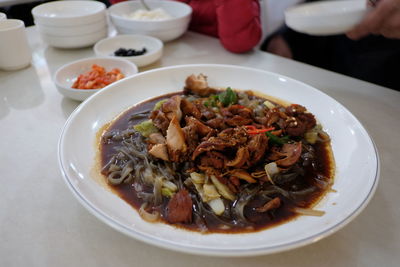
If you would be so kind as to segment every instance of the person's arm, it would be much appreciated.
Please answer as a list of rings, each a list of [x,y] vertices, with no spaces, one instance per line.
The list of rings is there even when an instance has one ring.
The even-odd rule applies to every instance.
[[[213,0],[216,6],[216,10],[218,25],[218,32],[219,38],[223,46],[229,51],[237,53],[241,53],[250,50],[258,44],[262,35],[262,31],[260,19],[260,6],[258,0]]]
[[[388,38],[400,38],[400,0],[379,0],[373,10],[353,29],[346,34],[350,39],[357,40],[370,34],[380,34]]]

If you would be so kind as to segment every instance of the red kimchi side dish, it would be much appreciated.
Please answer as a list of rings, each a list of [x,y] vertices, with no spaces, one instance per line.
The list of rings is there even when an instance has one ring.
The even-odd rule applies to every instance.
[[[205,76],[201,74],[188,76],[183,91],[157,97],[134,106],[120,115],[103,130],[99,147],[101,172],[114,192],[136,209],[144,220],[152,222],[165,222],[185,229],[207,233],[238,233],[259,231],[287,221],[301,215],[322,216],[324,212],[312,208],[331,187],[334,174],[334,164],[329,137],[318,123],[314,115],[307,111],[306,107],[296,104],[285,104],[257,95],[251,91],[236,91],[229,87],[223,90],[209,87]]]

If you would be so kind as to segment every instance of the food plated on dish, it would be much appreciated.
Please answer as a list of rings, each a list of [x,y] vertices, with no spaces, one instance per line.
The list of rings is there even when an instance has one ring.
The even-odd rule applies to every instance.
[[[314,242],[333,233],[355,218],[367,204],[375,191],[379,175],[379,161],[373,142],[363,127],[353,115],[336,101],[312,87],[282,75],[250,68],[222,65],[182,65],[144,72],[110,85],[86,101],[75,110],[68,120],[61,135],[59,145],[59,162],[66,183],[80,202],[98,218],[115,229],[137,239],[164,248],[196,254],[234,256],[266,254],[290,249]],[[335,174],[333,186],[330,179],[322,179],[319,185],[327,190],[307,205],[291,205],[292,192],[301,190],[288,184],[288,195],[282,191],[271,194],[263,192],[260,203],[248,203],[243,208],[245,218],[251,222],[241,229],[229,225],[231,230],[219,222],[213,227],[204,228],[201,224],[195,224],[198,210],[192,209],[191,223],[183,223],[189,216],[185,214],[171,215],[177,222],[168,222],[168,213],[160,214],[166,211],[154,209],[151,201],[139,211],[144,201],[132,205],[120,197],[116,188],[125,186],[123,180],[135,178],[119,174],[125,166],[113,166],[110,184],[122,180],[122,185],[112,186],[105,181],[111,169],[100,171],[109,162],[100,156],[107,153],[99,153],[99,142],[117,138],[124,131],[123,120],[129,118],[129,109],[142,108],[147,102],[151,121],[156,120],[151,114],[158,97],[170,94],[166,103],[157,105],[159,112],[168,113],[167,102],[173,103],[178,98],[202,102],[197,108],[209,107],[231,112],[223,120],[237,116],[245,117],[249,110],[236,114],[237,105],[246,106],[251,105],[243,102],[246,90],[252,90],[255,94],[248,94],[249,101],[258,102],[264,113],[269,109],[267,100],[285,114],[301,115],[317,119],[305,129],[315,129],[320,139],[329,136],[331,149],[335,162]],[[304,135],[286,138],[287,130],[284,124],[268,126],[261,121],[257,122],[254,117],[243,125],[219,130],[214,136],[204,139],[207,135],[200,135],[193,146],[186,144],[186,149],[177,149],[178,154],[168,152],[168,140],[183,140],[178,127],[168,129],[173,117],[171,112],[165,126],[157,129],[160,142],[150,143],[150,137],[137,136],[145,141],[139,145],[161,157],[139,155],[135,166],[156,163],[163,166],[183,164],[185,157],[190,157],[189,161],[197,164],[182,181],[182,185],[175,180],[170,180],[174,185],[159,177],[161,171],[172,171],[156,167],[157,172],[147,178],[157,180],[157,192],[161,192],[161,200],[167,205],[175,197],[169,208],[191,195],[194,206],[207,208],[206,213],[229,222],[223,213],[218,216],[223,202],[225,210],[233,207],[233,202],[219,184],[225,185],[236,198],[249,192],[255,194],[271,189],[277,191],[282,185],[279,179],[286,175],[285,170],[301,163],[311,155],[304,155],[303,146],[307,142]],[[284,223],[260,224],[255,226],[251,220],[273,213],[277,214],[289,207],[292,212],[294,207],[311,208],[318,211],[314,215],[324,212],[323,216],[302,216],[292,215],[285,218]],[[208,87],[223,90],[199,97],[196,93],[176,93],[185,87],[185,79],[192,74],[208,73]],[[207,141],[223,141],[224,135],[236,128],[246,137],[234,146],[201,151],[192,161],[195,152],[188,153],[191,147],[207,148]],[[257,138],[268,139],[265,157],[254,164],[255,155],[250,141]],[[213,128],[204,117],[197,118],[193,115],[187,120],[181,117],[179,126],[182,130],[186,127],[198,127],[199,122],[212,129],[224,126],[218,124]],[[292,149],[294,157],[283,155],[286,149],[298,147],[302,143],[301,156],[289,168],[285,159],[296,159],[298,150]],[[139,130],[155,128],[134,120],[130,124]],[[226,169],[230,173],[222,176],[233,184],[211,178],[212,174],[225,174]],[[220,166],[209,172],[201,166],[208,166],[210,158],[214,164],[219,162]],[[144,187],[142,197],[152,199],[154,191]],[[307,109],[298,108],[295,114],[290,109],[291,104],[298,104]],[[276,163],[279,173],[274,175],[274,168],[265,167],[272,162]],[[271,141],[273,135],[283,142],[282,146]],[[209,203],[211,198],[218,199],[214,210]],[[137,188],[129,188],[131,198],[136,196]],[[228,99],[235,100],[234,93],[237,103],[225,106]],[[241,155],[249,159],[244,163],[236,157]],[[162,221],[150,222],[143,219],[143,215],[148,218]],[[168,130],[177,130],[177,135],[168,135]],[[187,181],[186,193],[179,190]],[[249,215],[253,208],[257,210],[254,218]],[[208,199],[203,199],[200,192],[207,192]],[[143,121],[149,120],[149,114],[143,114]],[[116,131],[119,118],[122,131]],[[123,134],[129,135],[135,128],[131,128]],[[276,151],[278,158],[268,157]],[[238,181],[240,190],[233,192]],[[286,129],[282,135],[275,131]],[[322,125],[322,130],[315,128],[318,124]],[[284,104],[276,99],[284,99]],[[251,113],[257,112],[253,106]],[[163,177],[171,177],[166,172]],[[253,229],[245,228],[251,224]],[[250,190],[256,188],[257,193]],[[231,222],[238,219],[232,217]]]
[[[254,231],[289,220],[298,214],[319,216],[323,215],[323,211],[312,210],[312,205],[330,190],[334,174],[334,165],[329,136],[324,132],[314,116],[304,107],[297,104],[283,105],[274,100],[259,96],[255,92],[213,88],[208,85],[206,76],[200,74],[188,76],[183,92],[161,95],[133,107],[119,116],[103,131],[99,147],[102,171],[107,182],[116,193],[138,210],[143,219],[153,222],[162,221],[196,231],[236,233]]]
[[[107,57],[89,58],[83,59],[69,63],[59,68],[56,72],[53,79],[59,92],[65,96],[75,100],[82,101],[98,91],[112,83],[135,74],[138,72],[137,66],[131,62],[123,59]]]

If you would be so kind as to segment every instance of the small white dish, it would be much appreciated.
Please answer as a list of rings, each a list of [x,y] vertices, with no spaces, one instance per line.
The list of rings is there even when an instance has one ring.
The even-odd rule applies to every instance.
[[[192,8],[188,5],[184,3],[174,1],[152,0],[146,0],[146,4],[152,9],[160,8],[164,10],[173,17],[172,18],[163,20],[137,20],[129,18],[130,14],[140,9],[145,9],[139,1],[127,1],[118,3],[111,6],[108,10],[111,20],[118,32],[124,34],[139,34],[152,36],[157,38],[164,42],[173,40],[181,36],[187,31],[191,17],[192,12]]]
[[[366,206],[375,192],[379,178],[379,157],[374,143],[360,122],[345,107],[329,96],[308,85],[290,78],[271,72],[238,66],[202,64],[174,66],[147,71],[113,84],[102,90],[79,106],[68,119],[61,134],[58,149],[59,165],[65,181],[69,188],[82,205],[98,218],[111,227],[134,238],[153,245],[173,250],[196,254],[226,256],[244,256],[266,254],[287,250],[313,243],[336,232],[356,217]],[[327,194],[315,208],[327,212],[322,217],[302,216],[283,224],[258,232],[238,234],[203,234],[186,230],[162,223],[150,223],[143,220],[136,210],[98,181],[99,177],[93,171],[97,151],[95,145],[100,129],[130,107],[142,101],[160,95],[182,90],[184,82],[188,75],[201,73],[208,75],[210,86],[221,87],[231,86],[236,88],[255,90],[294,103],[303,105],[316,116],[330,137],[336,165],[336,174],[333,187],[336,191]]]
[[[314,35],[328,35],[343,34],[351,29],[360,22],[367,13],[369,9],[364,1],[360,0],[348,0],[344,1],[326,1],[314,3],[308,3],[302,4],[288,8],[285,12],[285,21],[288,27],[299,32]]]
[[[163,51],[163,43],[158,39],[153,37],[141,35],[117,35],[117,36],[108,38],[101,40],[95,44],[94,49],[95,54],[100,57],[109,56],[125,59],[130,61],[134,63],[139,67],[145,66],[150,64],[156,61],[161,58]],[[140,50],[146,48],[147,52],[145,54],[136,56],[115,56],[114,53],[119,48],[131,49]]]
[[[81,48],[90,46],[94,44],[98,41],[106,37],[108,33],[108,29],[105,27],[99,31],[91,33],[81,35],[65,36],[59,36],[47,34],[39,31],[41,37],[43,41],[49,45],[54,47],[68,49]]]
[[[43,25],[56,26],[65,26],[82,25],[95,22],[100,20],[106,17],[106,8],[105,4],[97,1],[53,1],[55,2],[50,2],[39,5],[33,8],[31,12],[34,18],[35,22]]]
[[[129,61],[122,59],[107,57],[103,58],[89,58],[83,59],[69,63],[59,68],[56,72],[53,79],[59,92],[67,97],[75,100],[82,101],[89,97],[95,93],[103,89],[76,89],[71,87],[76,80],[79,75],[86,73],[91,70],[92,65],[96,64],[103,67],[108,71],[116,68],[120,69],[121,73],[125,75],[124,79],[133,75],[138,72],[137,66],[133,63]]]

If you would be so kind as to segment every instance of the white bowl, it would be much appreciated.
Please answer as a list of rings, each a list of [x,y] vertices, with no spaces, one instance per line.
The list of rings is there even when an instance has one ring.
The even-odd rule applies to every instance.
[[[36,25],[39,31],[46,34],[56,36],[73,36],[89,34],[97,32],[108,27],[106,19],[105,18],[100,20],[93,23],[81,25],[67,26],[53,26],[45,25],[35,22]]]
[[[113,5],[109,9],[109,13],[111,20],[119,33],[130,34],[138,34],[149,35],[158,38],[163,41],[169,41],[180,37],[188,28],[192,12],[192,8],[188,5],[183,3],[171,1],[166,1],[146,0],[146,2],[150,8],[162,8],[174,18],[163,20],[154,21],[144,20],[135,20],[128,17],[128,15],[140,9],[144,9],[139,1],[131,1],[123,2]]]
[[[123,59],[114,58],[108,57],[102,58],[89,58],[83,59],[69,63],[59,68],[56,72],[53,79],[59,92],[65,96],[72,99],[80,101],[84,100],[93,94],[103,89],[75,89],[71,87],[76,80],[79,75],[90,71],[93,64],[96,64],[103,67],[108,71],[114,68],[118,68],[125,76],[125,78],[133,75],[138,72],[137,66],[131,62]]]
[[[98,41],[106,37],[107,37],[108,31],[106,27],[98,31],[93,33],[81,35],[67,36],[59,36],[47,34],[39,31],[41,37],[44,42],[51,46],[59,48],[79,48],[86,47],[90,46],[94,44]]]
[[[66,183],[80,203],[98,218],[113,228],[134,238],[159,247],[185,252],[210,255],[237,256],[266,254],[291,249],[316,242],[332,234],[346,225],[364,209],[373,196],[379,180],[379,159],[374,143],[362,125],[345,107],[329,96],[306,84],[275,73],[237,66],[217,65],[181,65],[147,71],[113,84],[88,99],[73,112],[66,123],[60,137],[58,152],[60,168]],[[161,223],[150,223],[143,220],[135,209],[99,182],[100,178],[92,171],[95,163],[97,133],[102,127],[131,106],[152,97],[182,90],[186,76],[202,73],[208,76],[210,86],[217,87],[231,86],[235,88],[255,90],[294,103],[303,105],[314,114],[330,136],[336,165],[336,174],[333,187],[336,191],[328,193],[315,208],[326,212],[322,217],[301,216],[293,220],[259,232],[238,234],[203,234]]]
[[[117,36],[101,40],[95,44],[94,49],[95,54],[100,57],[109,56],[114,56],[114,51],[120,48],[140,50],[143,48],[147,48],[147,52],[145,54],[137,56],[128,56],[126,57],[116,56],[114,57],[126,59],[134,63],[139,67],[145,66],[150,64],[158,60],[162,56],[163,48],[163,43],[158,39],[153,37],[141,35],[117,35]]]
[[[351,1],[326,1],[314,3],[310,3],[302,4],[289,8],[285,12],[285,21],[287,26],[299,32],[314,35],[327,35],[342,34],[353,28],[357,24],[361,21],[368,11],[365,1],[359,0],[353,0]]]
[[[95,22],[105,18],[106,16],[106,7],[103,3],[96,1],[53,1],[55,2],[50,2],[39,5],[33,8],[31,12],[36,22],[43,25],[56,26],[65,26],[82,25]]]

